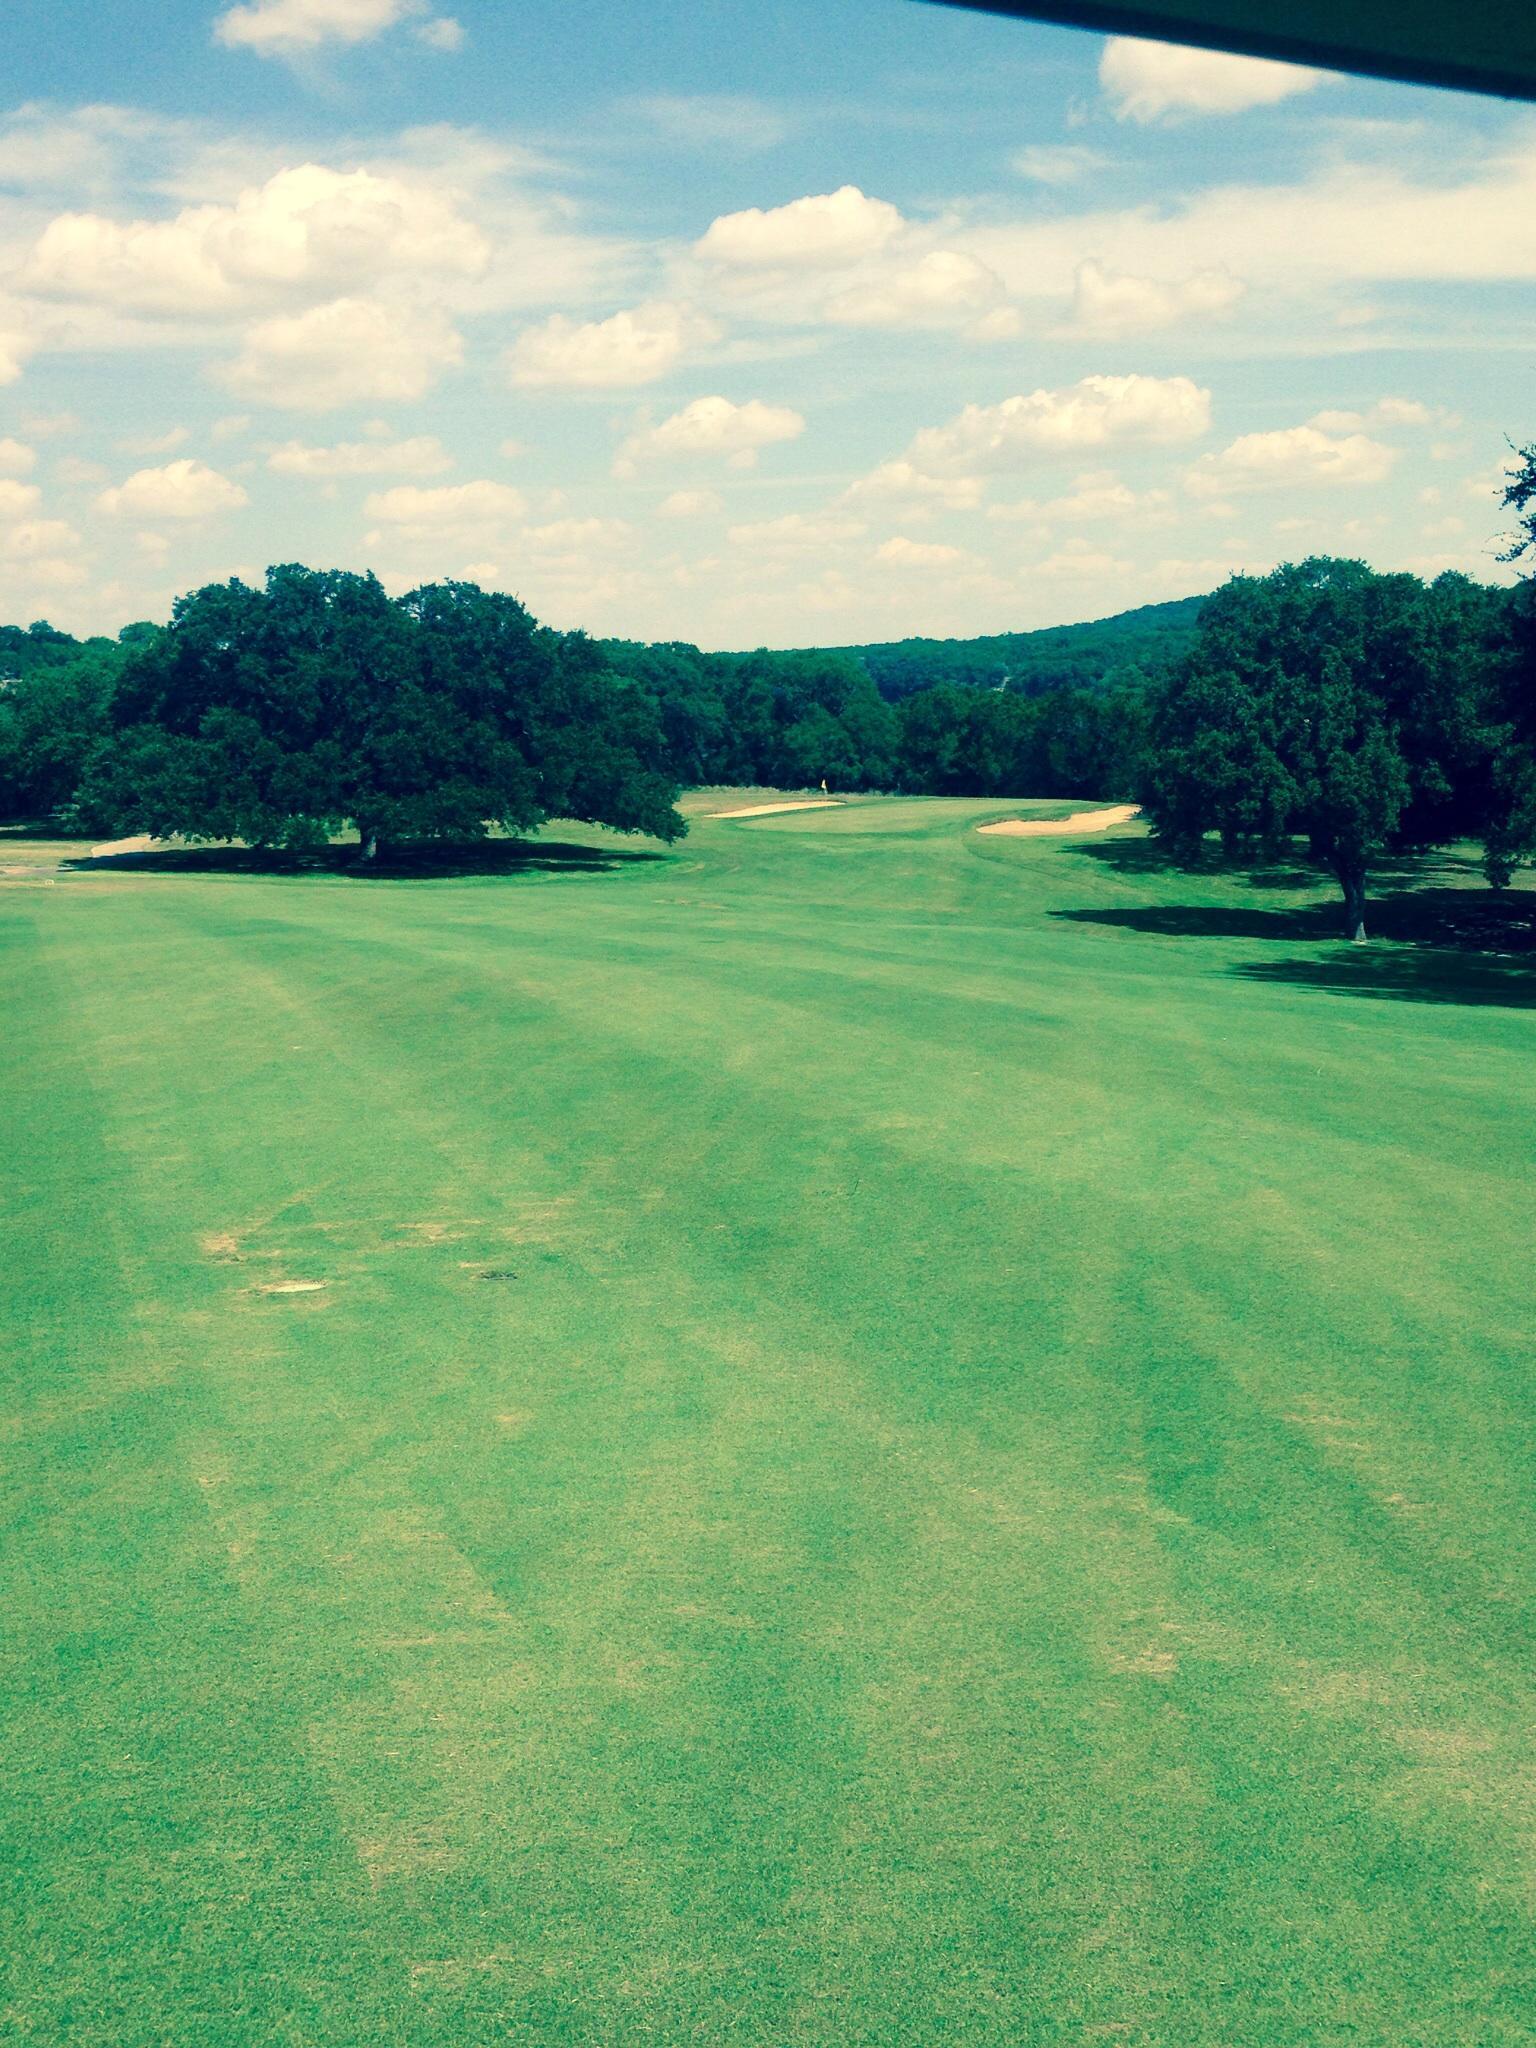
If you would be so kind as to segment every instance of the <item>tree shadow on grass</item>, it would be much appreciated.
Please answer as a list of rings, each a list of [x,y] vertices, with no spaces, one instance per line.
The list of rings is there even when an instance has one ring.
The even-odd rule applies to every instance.
[[[1163,842],[1153,837],[1129,837],[1070,844],[1065,849],[1083,858],[1098,862],[1116,872],[1133,876],[1174,872],[1191,874],[1220,871],[1218,862],[1209,855],[1183,856],[1176,854]]]
[[[1373,949],[1370,945],[1341,952],[1332,958],[1281,960],[1239,964],[1230,971],[1237,977],[1252,981],[1311,988],[1336,995],[1377,1000],[1536,1009],[1536,959],[1523,960],[1449,951],[1406,948]]]
[[[1531,956],[1536,966],[1536,889],[1501,893],[1479,888],[1434,887],[1380,892],[1368,898],[1366,920],[1372,939],[1473,953]],[[1184,938],[1330,941],[1343,938],[1343,899],[1330,896],[1318,902],[1275,908],[1244,904],[1208,905],[1146,905],[1058,910],[1049,914],[1066,921],[1098,924],[1160,936]]]
[[[667,861],[668,854],[645,849],[628,851],[563,842],[508,839],[457,845],[427,845],[391,851],[370,863],[362,863],[355,844],[296,849],[211,846],[164,848],[66,860],[61,865],[68,871],[82,873],[113,871],[168,875],[223,874],[265,876],[326,875],[361,881],[432,880],[541,874],[578,876],[608,873]]]
[[[1367,924],[1373,938],[1361,948],[1343,945],[1342,902],[1330,896],[1320,902],[1271,909],[1258,905],[1165,905],[1063,910],[1051,913],[1055,918],[1171,938],[1232,939],[1338,946],[1320,957],[1236,963],[1228,971],[1247,980],[1313,987],[1326,993],[1383,1000],[1536,1007],[1536,891],[1497,893],[1483,887],[1450,887],[1385,890],[1368,899]],[[1428,871],[1438,873],[1472,865],[1444,860]],[[1410,861],[1396,866],[1399,874],[1424,873]]]
[[[1212,841],[1196,854],[1179,854],[1153,837],[1106,840],[1072,847],[1072,853],[1126,875],[1183,874],[1228,878],[1259,890],[1333,889],[1333,876],[1324,866],[1307,863],[1297,850],[1268,861],[1223,856]],[[1421,884],[1435,875],[1458,879],[1477,888],[1484,886],[1480,860],[1445,850],[1428,853],[1378,854],[1371,863],[1370,886],[1375,889],[1392,882]]]
[[[1275,911],[1238,905],[1141,905],[1132,907],[1063,909],[1048,913],[1060,921],[1093,924],[1167,938],[1293,940],[1324,940],[1339,936],[1340,917],[1316,906]]]

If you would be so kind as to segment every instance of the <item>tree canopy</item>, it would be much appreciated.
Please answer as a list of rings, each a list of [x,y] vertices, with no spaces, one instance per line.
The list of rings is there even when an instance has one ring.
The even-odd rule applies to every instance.
[[[1206,602],[1196,646],[1155,698],[1142,800],[1160,836],[1187,848],[1215,830],[1228,850],[1274,848],[1298,833],[1341,884],[1350,936],[1362,937],[1368,864],[1383,851],[1428,848],[1486,826],[1496,735],[1491,719],[1501,671],[1509,658],[1507,607],[1502,595],[1450,574],[1427,586],[1411,575],[1379,575],[1360,562],[1318,557],[1254,578],[1236,577]]]
[[[392,601],[374,577],[288,565],[271,569],[261,591],[236,580],[202,589],[177,602],[169,628],[128,654],[111,706],[112,731],[87,764],[77,803],[93,828],[293,846],[320,841],[350,823],[367,849],[406,841],[477,838],[491,826],[526,831],[554,814],[675,839],[685,827],[673,807],[675,787],[661,771],[654,715],[644,697],[609,672],[592,641],[539,628],[517,600],[461,583],[434,584]]]
[[[1519,862],[1536,856],[1536,446],[1517,449],[1502,502],[1513,513],[1517,527],[1501,559],[1521,566],[1525,572],[1511,614],[1515,651],[1502,704],[1503,733],[1494,772],[1493,816],[1487,838],[1487,861],[1493,880],[1505,880]]]
[[[900,787],[915,793],[1005,797],[1025,792],[1041,796],[1076,795],[1110,798],[1132,796],[1141,773],[1145,734],[1146,680],[1129,669],[1104,691],[1059,690],[1038,697],[941,685],[907,695],[898,706]]]
[[[126,651],[108,642],[81,644],[59,635],[63,650],[57,657],[32,662],[24,672],[0,683],[0,815],[42,820],[70,803],[78,786],[85,763],[106,728],[112,696]]]

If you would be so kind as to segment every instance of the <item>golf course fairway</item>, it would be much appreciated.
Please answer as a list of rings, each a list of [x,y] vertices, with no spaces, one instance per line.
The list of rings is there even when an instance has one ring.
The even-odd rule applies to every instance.
[[[1516,2048],[1536,2013],[1536,1435],[1532,1423],[1536,957],[1402,936],[1498,912],[1469,860],[1435,857],[1373,878],[1381,940],[1336,944],[1336,895],[1299,872],[1185,874],[1130,824],[1088,838],[982,835],[977,824],[1082,808],[893,798],[729,819],[775,793],[707,791],[676,849],[561,826],[506,862],[377,879],[209,853],[82,861],[79,846],[0,841],[3,1417],[0,2039],[34,2048],[718,2048]]]

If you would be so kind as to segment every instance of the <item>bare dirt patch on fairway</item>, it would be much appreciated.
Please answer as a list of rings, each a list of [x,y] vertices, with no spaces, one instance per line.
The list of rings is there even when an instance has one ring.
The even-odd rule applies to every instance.
[[[324,1280],[292,1279],[259,1284],[250,1291],[265,1296],[283,1296],[306,1295],[322,1291],[330,1284]]]
[[[1111,1653],[1108,1661],[1111,1669],[1120,1675],[1147,1676],[1161,1679],[1173,1676],[1178,1671],[1178,1658],[1172,1651],[1149,1647],[1130,1654]]]
[[[752,805],[729,810],[711,812],[704,814],[711,818],[743,818],[814,809],[834,807],[843,807],[843,799],[817,798]]]
[[[1089,812],[1077,812],[1059,820],[1029,820],[1011,819],[978,826],[978,832],[985,835],[1031,837],[1064,836],[1098,832],[1130,821],[1139,815],[1139,806],[1127,804]]]
[[[439,1245],[456,1242],[464,1236],[464,1229],[447,1222],[436,1220],[425,1220],[414,1222],[401,1222],[394,1226],[398,1231],[410,1234],[397,1240],[396,1248]],[[467,1222],[466,1228],[479,1228],[478,1219]]]

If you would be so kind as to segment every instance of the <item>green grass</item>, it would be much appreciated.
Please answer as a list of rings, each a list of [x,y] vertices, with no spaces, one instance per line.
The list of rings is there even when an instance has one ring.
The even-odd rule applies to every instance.
[[[1511,949],[1534,899],[1501,914],[1456,859],[1383,879],[1385,927],[1442,943],[1332,944],[1327,894],[1297,877],[1190,876],[1158,866],[1134,830],[1101,842],[979,839],[971,825],[1006,806],[892,799],[745,823],[703,822],[668,856],[567,829],[601,856],[405,880],[162,865],[71,868],[67,848],[0,843],[3,1417],[0,2040],[74,2048],[480,2048],[480,2044],[1238,2048],[1508,2048],[1531,2041],[1536,1860],[1531,1345],[1536,970]]]

